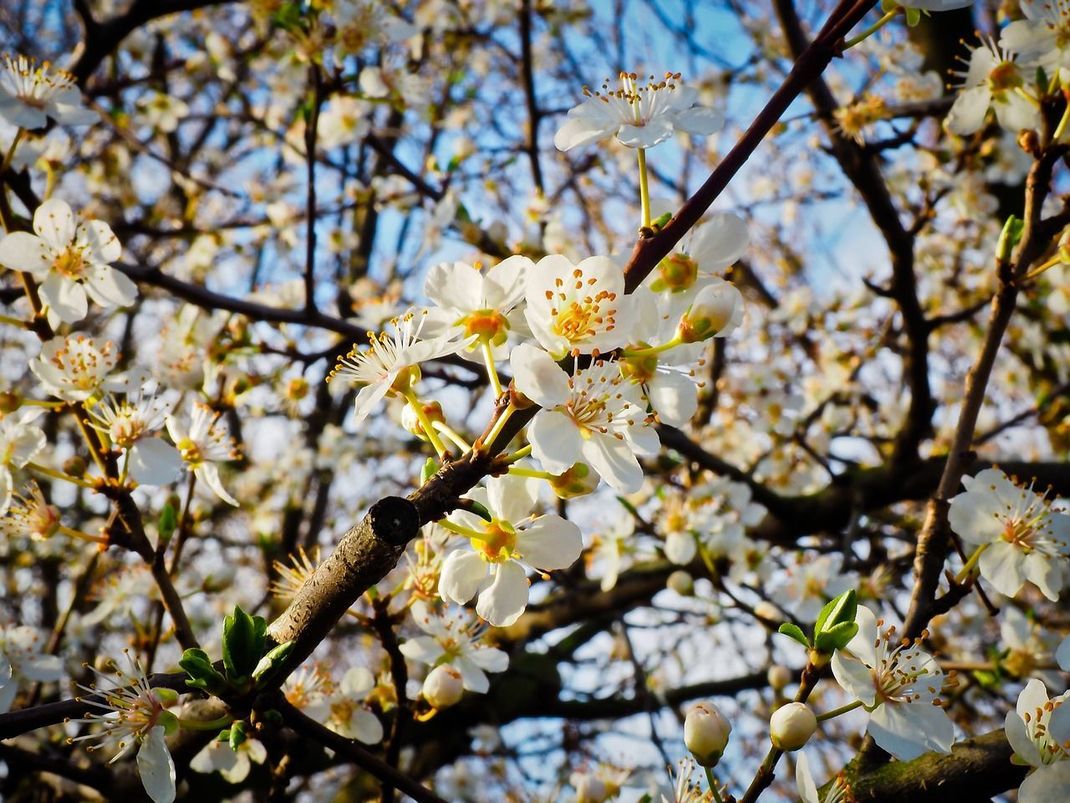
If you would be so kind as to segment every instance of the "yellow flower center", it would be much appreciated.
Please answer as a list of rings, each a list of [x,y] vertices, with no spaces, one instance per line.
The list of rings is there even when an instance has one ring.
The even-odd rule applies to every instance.
[[[508,323],[504,315],[494,309],[485,309],[472,312],[458,322],[463,325],[465,330],[465,335],[469,337],[474,335],[487,340],[493,344],[498,345],[505,340],[509,329]]]
[[[509,559],[515,550],[516,542],[516,530],[507,522],[496,519],[484,526],[484,538],[472,538],[472,546],[486,562],[498,563]]]
[[[200,448],[194,441],[187,437],[180,440],[176,445],[182,459],[188,463],[196,465],[203,461],[203,457]]]
[[[71,279],[78,280],[82,278],[86,267],[86,263],[81,249],[69,247],[53,259],[52,268],[65,277]]]
[[[675,292],[683,291],[692,287],[697,279],[698,275],[698,264],[694,259],[685,254],[677,252],[667,257],[660,262],[657,268],[661,286],[654,288],[658,291],[667,288]]]

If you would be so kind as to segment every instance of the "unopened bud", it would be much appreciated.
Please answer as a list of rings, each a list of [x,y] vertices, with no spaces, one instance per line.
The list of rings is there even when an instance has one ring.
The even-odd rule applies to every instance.
[[[412,407],[407,404],[402,408],[401,419],[403,427],[411,434],[420,438],[427,439],[420,421]],[[429,421],[433,423],[445,423],[445,419],[441,405],[436,400],[421,404],[422,411]]]
[[[763,600],[754,605],[754,614],[760,619],[775,623],[779,622],[783,619],[783,615],[773,603]]]
[[[684,741],[686,746],[700,765],[707,768],[714,767],[719,761],[729,740],[731,726],[715,705],[709,702],[697,704],[691,708],[685,719],[684,728]]]
[[[62,468],[65,473],[73,477],[83,477],[87,469],[87,465],[85,459],[77,454],[68,458],[63,464]]]
[[[437,709],[447,708],[455,704],[461,699],[464,690],[462,677],[459,671],[449,664],[442,664],[432,669],[423,682],[422,692],[423,696],[430,705]]]
[[[568,499],[592,493],[599,484],[599,476],[584,463],[577,463],[563,473],[555,476],[550,482],[551,488],[559,498]]]
[[[817,720],[815,714],[805,703],[791,701],[774,712],[770,720],[770,738],[774,747],[783,751],[792,751],[797,750],[804,746],[817,729]]]
[[[0,394],[0,415],[8,414],[14,412],[19,408],[21,401],[19,395],[13,391],[5,391]]]
[[[701,288],[691,305],[681,318],[676,333],[683,343],[699,342],[715,337],[728,335],[742,322],[743,304],[742,295],[736,287],[728,282],[716,282]]]
[[[767,680],[770,686],[775,691],[781,691],[791,683],[793,677],[793,673],[788,667],[781,665],[772,665],[767,672]]]
[[[609,791],[603,781],[590,773],[574,772],[569,779],[576,790],[576,803],[604,803],[609,796]]]
[[[666,584],[669,589],[681,596],[687,597],[694,595],[694,582],[692,577],[686,570],[674,570],[667,579]]]

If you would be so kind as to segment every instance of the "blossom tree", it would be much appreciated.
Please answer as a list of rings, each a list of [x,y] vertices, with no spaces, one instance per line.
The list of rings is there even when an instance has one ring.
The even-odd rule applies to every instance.
[[[843,0],[820,3],[641,0],[632,3],[324,0],[11,0],[0,14],[0,790],[4,800],[742,801],[1070,799],[1070,509],[1070,5],[1023,0]]]

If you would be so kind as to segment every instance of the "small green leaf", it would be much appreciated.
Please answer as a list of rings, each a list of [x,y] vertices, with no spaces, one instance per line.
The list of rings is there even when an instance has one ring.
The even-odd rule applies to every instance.
[[[198,688],[208,693],[218,695],[227,688],[226,678],[216,670],[211,661],[202,649],[186,649],[178,665],[188,674],[186,685],[194,688]]]
[[[790,622],[783,622],[778,629],[778,632],[796,641],[808,649],[811,645],[809,640],[799,626]]]
[[[236,752],[244,741],[245,742],[247,737],[246,730],[246,723],[242,721],[237,721],[232,724],[230,728],[229,739],[230,748]]]
[[[232,615],[225,617],[223,632],[223,661],[229,679],[233,682],[240,682],[249,677],[263,654],[265,646],[267,624],[265,618],[258,616],[250,616],[237,605]]]
[[[857,596],[854,590],[850,589],[832,600],[823,607],[814,626],[815,642],[816,647],[816,637],[820,634],[827,631],[841,623],[854,621],[857,613]]]
[[[263,675],[282,663],[292,651],[296,643],[292,640],[284,643],[274,648],[261,658],[252,674],[253,680],[259,680]]]
[[[857,623],[853,622],[842,622],[815,635],[814,647],[823,653],[831,653],[838,649],[843,650],[859,630]]]
[[[157,527],[159,535],[160,543],[165,543],[170,540],[177,526],[177,515],[175,507],[168,501],[162,509]]]

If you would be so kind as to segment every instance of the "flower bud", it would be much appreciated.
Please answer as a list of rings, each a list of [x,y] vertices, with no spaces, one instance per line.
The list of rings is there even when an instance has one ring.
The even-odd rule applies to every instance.
[[[402,426],[411,434],[422,439],[426,439],[426,435],[416,414],[410,405],[405,405],[402,409],[401,414]],[[441,406],[436,400],[422,404],[423,412],[431,422],[445,423],[445,419]]]
[[[765,600],[761,600],[754,607],[754,614],[760,619],[775,623],[783,620],[783,615],[777,607],[772,603]]]
[[[684,741],[686,746],[700,765],[707,768],[714,767],[718,763],[729,740],[731,726],[715,705],[709,702],[697,704],[691,708],[685,719],[684,728]]]
[[[681,569],[672,572],[667,579],[667,587],[676,593],[681,596],[692,596],[694,593],[694,582],[692,576],[686,571]]]
[[[18,409],[21,403],[19,395],[13,391],[5,391],[0,394],[0,415],[11,413]]]
[[[464,690],[462,677],[459,671],[449,664],[441,664],[430,671],[423,683],[422,692],[423,696],[431,706],[437,709],[447,708],[455,704],[461,699]]]
[[[603,781],[593,774],[581,772],[573,772],[570,778],[570,783],[576,788],[576,803],[604,803],[609,796],[609,791]]]
[[[710,338],[729,335],[742,322],[743,306],[742,295],[736,287],[728,282],[716,282],[701,288],[691,305],[681,318],[677,330],[677,335],[683,343],[699,342]]]
[[[599,476],[584,463],[576,463],[566,471],[550,480],[551,488],[560,499],[568,499],[593,493],[599,482]]]
[[[793,673],[788,667],[781,665],[772,665],[767,672],[767,679],[770,686],[775,691],[781,691],[791,683],[793,677]]]
[[[815,714],[805,703],[791,701],[774,712],[770,720],[770,738],[774,747],[783,751],[792,751],[797,750],[804,746],[817,729],[817,720]]]

